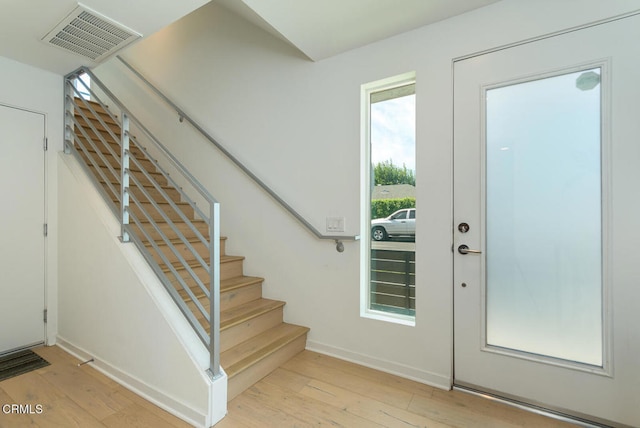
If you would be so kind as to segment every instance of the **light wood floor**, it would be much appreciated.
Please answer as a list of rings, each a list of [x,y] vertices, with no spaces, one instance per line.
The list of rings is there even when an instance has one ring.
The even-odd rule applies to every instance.
[[[229,403],[227,416],[215,428],[340,426],[349,428],[370,427],[560,427],[570,425],[464,393],[438,390],[421,384],[308,351],[304,351]],[[77,368],[78,360],[56,346],[36,349],[51,365],[33,372],[0,382],[0,404],[43,405],[43,414],[23,415],[8,415],[0,412],[0,428],[42,427],[63,428],[107,427],[128,428],[148,427],[161,428],[179,428],[190,426],[134,394],[87,365]]]
[[[19,428],[24,427],[49,428],[112,428],[181,428],[190,426],[121,386],[88,365],[78,367],[78,360],[58,347],[54,346],[33,349],[52,365],[0,382],[0,428]],[[32,405],[34,413],[36,404],[42,405],[42,413],[29,415],[4,414],[1,408],[6,404]]]
[[[566,427],[574,426],[479,397],[456,391],[445,391],[309,351],[304,351],[230,402],[227,416],[215,428],[284,427],[334,426],[351,428],[362,427],[480,427]]]

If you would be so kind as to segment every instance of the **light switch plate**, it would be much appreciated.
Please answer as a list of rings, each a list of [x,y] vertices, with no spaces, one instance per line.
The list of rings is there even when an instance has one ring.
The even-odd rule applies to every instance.
[[[326,231],[331,233],[336,232],[344,232],[345,230],[345,218],[343,217],[327,217],[326,220]]]

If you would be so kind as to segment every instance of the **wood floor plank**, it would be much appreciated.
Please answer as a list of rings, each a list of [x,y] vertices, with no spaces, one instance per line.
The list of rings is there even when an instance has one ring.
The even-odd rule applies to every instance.
[[[37,371],[33,371],[1,382],[0,385],[5,392],[11,397],[14,403],[37,405],[57,401],[55,400],[66,398],[66,395],[56,388],[52,387],[50,383],[43,378]],[[3,401],[1,404],[7,403]]]
[[[419,394],[427,397],[431,396],[436,388],[408,379],[397,376],[350,362],[319,353],[309,351],[299,354],[296,358],[300,360],[308,361],[334,368],[368,379],[375,382],[382,383],[397,389],[413,394]]]
[[[175,428],[172,424],[159,417],[157,414],[149,411],[138,404],[132,403],[130,406],[109,416],[101,421],[106,427],[117,428],[127,427],[128,428]]]
[[[270,408],[280,410],[295,418],[315,426],[332,426],[352,428],[381,427],[382,425],[377,424],[349,413],[344,409],[335,407],[305,396],[284,388],[264,382],[260,382],[247,390],[242,394],[248,399],[252,399],[261,404]]]
[[[342,409],[352,414],[387,427],[400,428],[421,427],[444,428],[449,426],[428,418],[394,406],[385,403],[377,400],[365,399],[360,395],[336,386],[332,385],[316,380],[312,380],[301,392],[302,395],[318,400]]]
[[[413,394],[376,381],[360,377],[339,369],[304,359],[294,358],[283,365],[282,368],[290,370],[343,388],[362,395],[369,398],[387,403],[402,409],[407,409],[412,399]]]
[[[5,414],[4,412],[0,412],[0,428],[14,428],[33,427],[37,427],[34,423],[30,415],[20,414]],[[0,405],[5,406],[3,405],[21,404],[7,393],[3,388],[7,380],[0,382]]]
[[[282,388],[287,388],[299,393],[312,381],[312,378],[284,369],[278,368],[263,379],[263,381],[276,385]]]
[[[116,393],[122,395],[145,410],[153,413],[175,428],[190,428],[191,425],[183,421],[175,416],[153,404],[142,397],[134,393],[119,385]]]
[[[253,397],[246,391],[228,403],[228,414],[220,423],[216,424],[216,428],[228,426],[229,427],[236,428],[235,422],[239,423],[238,427],[255,428],[290,428],[311,427],[311,424],[294,416],[279,408],[265,403]]]
[[[105,426],[101,423],[92,415],[71,399],[65,398],[43,404],[43,414],[31,416],[36,426],[42,428],[58,428],[62,427],[69,428],[105,428]]]
[[[539,428],[550,427],[570,427],[574,425],[568,423],[552,419],[544,416],[529,412],[525,412],[512,406],[493,400],[460,391],[448,391],[438,390],[433,393],[432,399],[434,403],[443,408],[464,409],[474,414],[491,415],[493,424],[504,423],[510,426]]]
[[[88,365],[78,367],[78,360],[57,346],[37,348],[33,350],[52,364],[49,366],[0,382],[0,405],[10,404],[31,405],[32,414],[6,414],[0,411],[0,428],[19,428],[24,427],[47,428],[80,428],[133,427],[186,428],[192,426],[133,393]],[[41,405],[41,412],[36,412],[36,405]]]
[[[64,365],[61,365],[56,368],[48,371],[42,375],[44,378],[74,401],[98,420],[101,420],[131,405],[131,401],[122,396],[116,394],[111,390],[107,388],[93,376],[88,374],[76,367]]]

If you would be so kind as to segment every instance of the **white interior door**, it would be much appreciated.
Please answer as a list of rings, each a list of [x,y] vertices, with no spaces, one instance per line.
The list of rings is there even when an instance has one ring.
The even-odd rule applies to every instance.
[[[0,195],[2,199],[0,206],[0,293],[0,354],[6,352],[44,342],[45,330],[43,317],[45,276],[44,261],[45,252],[43,227],[44,223],[44,152],[43,147],[44,129],[44,115],[15,108],[0,105]]]
[[[455,384],[504,396],[595,421],[640,427],[640,256],[638,252],[640,213],[640,61],[637,45],[640,35],[640,17],[634,16],[455,62],[454,71],[455,122],[454,159],[454,262]]]

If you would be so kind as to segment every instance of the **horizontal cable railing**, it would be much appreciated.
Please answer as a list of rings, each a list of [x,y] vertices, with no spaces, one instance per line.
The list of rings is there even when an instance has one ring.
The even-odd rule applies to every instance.
[[[116,56],[133,74],[145,84],[158,96],[174,110],[179,116],[179,121],[182,122],[185,120],[198,132],[220,151],[259,186],[283,207],[308,230],[319,239],[335,241],[337,251],[341,252],[344,251],[344,245],[342,241],[349,240],[359,240],[359,235],[327,235],[323,234],[308,221],[255,174],[187,114],[139,72],[125,60],[120,56]]]
[[[65,152],[74,154],[120,221],[122,241],[135,243],[210,353],[210,375],[215,378],[220,375],[219,299],[220,287],[220,255],[219,204],[201,183],[196,180],[188,171],[110,91],[90,70],[82,68],[65,77]],[[129,133],[132,125],[143,134],[144,142],[153,148],[153,154],[136,138]],[[205,210],[197,204],[183,186],[198,194],[209,207]],[[79,76],[83,74],[90,76],[91,88]],[[178,173],[178,180],[168,173],[166,165]],[[160,156],[162,163],[155,159]]]

